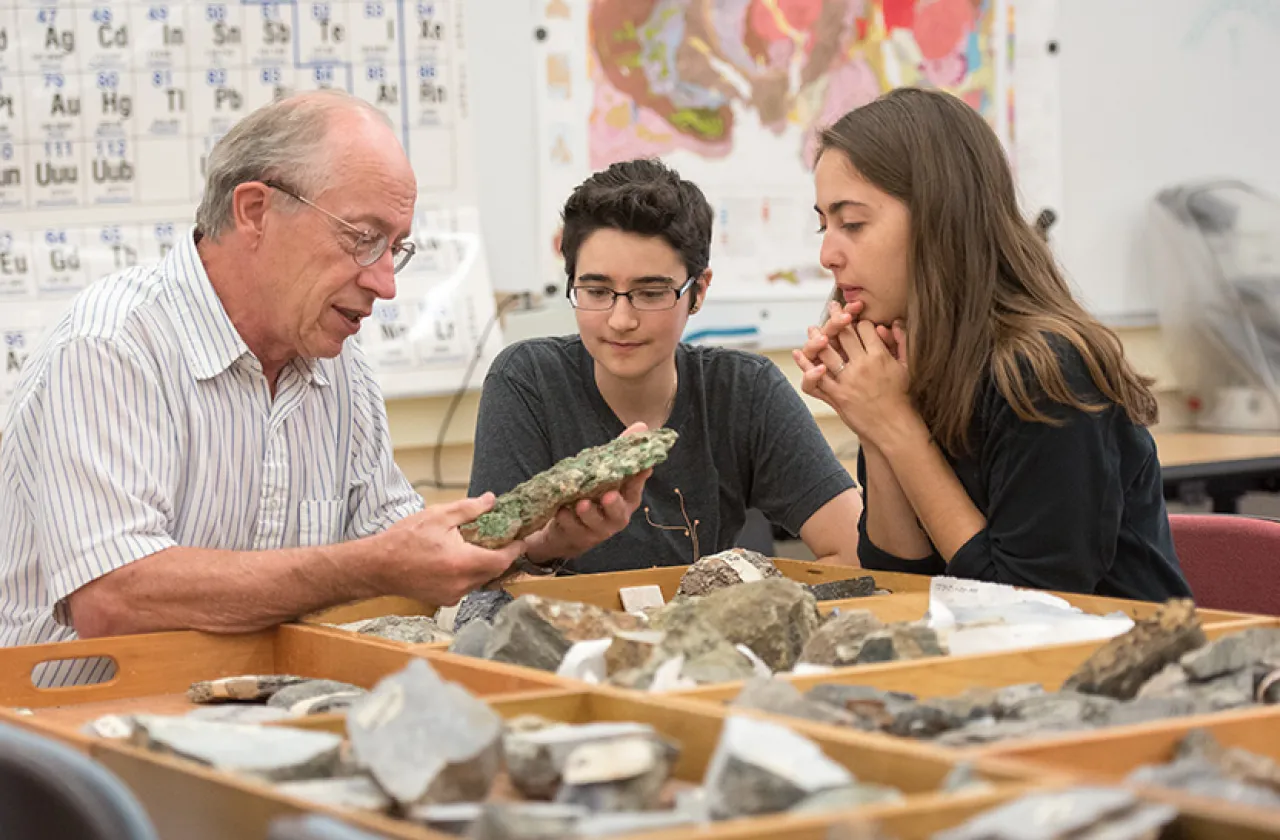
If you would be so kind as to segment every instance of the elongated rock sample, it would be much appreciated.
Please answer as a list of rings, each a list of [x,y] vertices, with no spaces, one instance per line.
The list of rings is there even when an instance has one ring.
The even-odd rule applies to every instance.
[[[1086,660],[1063,684],[1063,689],[1108,696],[1123,700],[1132,699],[1146,681],[1187,653],[1204,645],[1206,640],[1191,599],[1171,601],[1161,606],[1150,618],[1139,620],[1130,631],[1108,641]]]
[[[278,691],[286,687],[307,681],[308,678],[291,675],[239,675],[194,683],[187,690],[187,697],[191,702],[202,704],[222,702],[258,702],[265,701]]]
[[[405,669],[380,681],[369,694],[359,699],[347,713],[347,729],[355,759],[403,809],[422,804],[484,800],[501,765],[501,720],[489,707],[456,684],[443,681],[425,660],[413,660]]]
[[[688,568],[682,578],[676,595],[701,597],[723,588],[770,578],[783,577],[771,559],[760,553],[740,548],[734,548],[716,554],[704,556]]]
[[[674,430],[664,428],[617,438],[604,445],[585,449],[576,455],[563,460],[498,497],[493,509],[459,528],[465,541],[487,548],[499,548],[535,532],[548,522],[560,508],[583,499],[593,498],[618,487],[627,479],[664,461],[678,436]]]
[[[285,781],[327,777],[340,766],[342,739],[336,734],[283,727],[258,726],[195,720],[189,718],[151,715],[138,715],[130,739],[131,743],[155,752],[175,755],[223,771],[250,775],[270,781]]]
[[[484,648],[484,658],[554,672],[573,642],[610,638],[615,632],[643,629],[644,619],[625,613],[607,611],[590,604],[556,600],[533,595],[525,595],[506,606],[499,613]]]

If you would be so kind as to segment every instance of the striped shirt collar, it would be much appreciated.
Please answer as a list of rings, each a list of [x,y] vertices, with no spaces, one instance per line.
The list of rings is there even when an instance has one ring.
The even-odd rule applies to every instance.
[[[182,347],[195,378],[201,382],[218,376],[251,351],[229,317],[208,276],[196,246],[196,230],[194,225],[176,244],[164,259],[162,275],[170,289],[178,318],[182,326],[181,335]],[[291,364],[315,386],[329,386],[329,380],[320,359],[297,358]]]

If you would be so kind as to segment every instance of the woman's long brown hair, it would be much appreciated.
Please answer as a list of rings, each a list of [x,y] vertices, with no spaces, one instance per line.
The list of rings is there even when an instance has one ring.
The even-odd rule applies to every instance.
[[[996,135],[973,109],[949,94],[903,87],[847,114],[821,134],[818,155],[841,152],[860,176],[908,206],[910,219],[908,312],[910,395],[937,442],[954,455],[970,453],[970,428],[980,390],[989,375],[1021,420],[1054,424],[1040,396],[1065,406],[1095,412],[1107,406],[1083,399],[1069,387],[1049,336],[1065,338],[1080,353],[1099,392],[1141,426],[1157,420],[1157,403],[1149,387],[1154,381],[1135,372],[1125,358],[1120,340],[1075,301],[1046,244],[1019,212],[1013,177]]]

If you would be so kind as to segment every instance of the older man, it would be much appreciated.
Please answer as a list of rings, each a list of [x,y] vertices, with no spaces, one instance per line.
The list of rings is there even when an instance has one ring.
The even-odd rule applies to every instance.
[[[487,551],[464,543],[456,527],[492,507],[492,495],[422,510],[422,502],[393,462],[382,396],[353,337],[377,300],[395,296],[395,274],[414,254],[409,237],[416,196],[416,177],[393,132],[379,111],[343,93],[308,93],[284,100],[250,114],[214,147],[195,229],[158,265],[107,276],[80,295],[30,360],[17,389],[0,450],[0,645],[189,628],[213,632],[249,632],[343,601],[395,593],[446,605],[507,569],[526,546]],[[555,556],[558,543],[604,538],[624,527],[639,501],[640,481],[602,498],[585,517],[563,517],[528,541],[541,557]],[[90,679],[86,668],[67,666],[41,681],[56,684]]]

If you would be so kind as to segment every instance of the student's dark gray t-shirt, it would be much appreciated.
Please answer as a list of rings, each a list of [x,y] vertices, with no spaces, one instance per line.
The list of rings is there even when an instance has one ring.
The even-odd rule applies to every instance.
[[[820,507],[855,484],[830,448],[798,394],[776,366],[764,357],[730,349],[680,344],[677,350],[678,390],[668,425],[681,435],[667,459],[646,483],[642,503],[625,530],[572,561],[568,568],[583,573],[688,564],[694,559],[692,540],[683,533],[685,524],[677,489],[682,493],[689,520],[696,520],[701,555],[732,548],[749,508],[760,509],[768,519],[794,534]],[[596,388],[593,360],[578,336],[533,339],[510,346],[498,356],[485,380],[479,408],[469,494],[502,493],[562,459],[617,437],[625,428]],[[654,522],[674,530],[657,528],[646,520],[645,507]],[[848,522],[851,536],[858,523]]]

